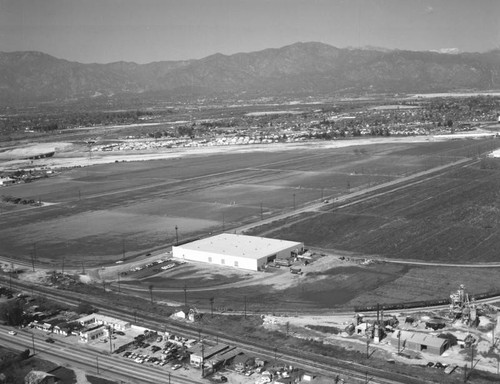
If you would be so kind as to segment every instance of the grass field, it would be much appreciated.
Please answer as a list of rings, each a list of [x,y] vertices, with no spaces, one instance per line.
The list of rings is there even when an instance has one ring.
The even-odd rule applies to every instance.
[[[71,170],[54,177],[31,183],[2,188],[1,194],[35,199],[54,204],[38,208],[2,209],[0,216],[0,255],[30,261],[35,254],[36,261],[60,265],[63,256],[67,265],[94,264],[146,253],[150,250],[174,242],[177,234],[180,241],[254,221],[272,214],[288,211],[324,197],[336,197],[362,188],[381,183],[491,149],[496,142],[490,139],[418,143],[385,143],[340,148],[304,147],[299,151],[276,151],[264,150],[245,153],[196,156],[154,161],[115,163]],[[495,211],[497,202],[491,199],[499,188],[495,171],[472,168],[349,208],[324,213],[311,220],[272,234],[276,237],[292,238],[312,246],[343,249],[370,254],[419,259],[465,259],[453,250],[464,239],[469,260],[490,260],[491,247],[497,244]],[[479,219],[473,214],[478,206],[485,214]],[[483,241],[471,244],[471,239],[479,236]],[[450,210],[455,201],[461,209]]]
[[[413,185],[409,188],[399,189],[347,207],[338,207],[313,217],[280,227],[277,231],[269,230],[268,235],[279,238],[292,239],[300,234],[308,243],[326,249],[336,249],[392,258],[463,263],[500,261],[496,250],[500,245],[500,237],[498,233],[500,221],[500,170],[481,169],[475,164]]]

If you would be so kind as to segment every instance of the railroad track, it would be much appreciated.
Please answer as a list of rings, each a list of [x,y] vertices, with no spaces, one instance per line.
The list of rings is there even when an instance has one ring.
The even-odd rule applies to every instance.
[[[241,337],[230,337],[222,333],[204,329],[202,334],[214,341],[229,344],[249,353],[261,356],[269,361],[278,360],[282,364],[291,365],[315,372],[324,376],[334,379],[337,375],[348,380],[348,384],[366,383],[368,378],[373,384],[424,384],[425,380],[368,366],[368,365],[333,357],[324,356],[305,351],[297,351],[290,349],[262,345],[248,340],[242,341]],[[104,299],[92,298],[92,305],[99,309],[99,313],[135,323],[138,318],[143,327],[159,330],[168,329],[171,333],[176,333],[184,337],[198,339],[202,332],[198,327],[187,324],[180,324],[171,320],[159,321],[158,316],[148,313],[141,313],[137,317],[137,311],[132,311],[128,308],[112,306]],[[85,295],[68,291],[62,291],[44,287],[36,286],[37,293],[49,299],[76,307],[82,300],[90,301]],[[12,282],[12,286],[29,294],[34,289],[33,285],[28,284],[16,280]]]

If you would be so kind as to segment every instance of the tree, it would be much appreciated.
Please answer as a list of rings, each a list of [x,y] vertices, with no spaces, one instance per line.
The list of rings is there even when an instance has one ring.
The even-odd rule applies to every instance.
[[[30,350],[28,349],[25,350],[19,354],[19,359],[22,360],[27,360],[25,359],[29,358],[30,354]]]
[[[24,306],[22,301],[14,299],[4,303],[0,307],[0,314],[1,318],[7,325],[16,326],[21,325],[23,320],[23,314]]]
[[[86,302],[82,302],[84,301],[80,302],[77,308],[77,312],[80,314],[84,313],[86,314],[90,314],[96,312],[97,312],[97,310],[93,308],[91,304]]]

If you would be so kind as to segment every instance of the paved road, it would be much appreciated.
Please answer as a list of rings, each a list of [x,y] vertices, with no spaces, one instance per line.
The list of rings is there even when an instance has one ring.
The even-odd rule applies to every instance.
[[[200,382],[197,372],[191,372],[191,379],[184,371],[172,371],[169,365],[162,367],[150,365],[142,365],[120,357],[99,352],[90,348],[83,344],[75,341],[76,336],[63,337],[51,336],[56,342],[52,344],[45,342],[46,336],[40,331],[33,331],[29,329],[16,329],[17,335],[9,335],[8,331],[14,329],[10,327],[0,326],[0,345],[22,351],[28,348],[32,353],[34,344],[37,357],[55,362],[61,365],[69,364],[74,367],[82,369],[89,374],[107,377],[112,380],[124,381],[128,383],[147,384],[196,384]]]

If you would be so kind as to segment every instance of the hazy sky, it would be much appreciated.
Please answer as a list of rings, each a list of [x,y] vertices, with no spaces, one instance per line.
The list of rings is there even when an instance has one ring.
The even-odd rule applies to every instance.
[[[230,54],[279,47],[297,42],[319,41],[341,48],[373,46],[393,49],[430,50],[456,48],[462,51],[485,51],[500,47],[500,0],[0,0],[0,52],[33,50],[40,51],[72,61],[106,63],[120,60],[141,63],[165,60],[197,59],[216,53]]]

